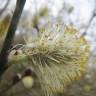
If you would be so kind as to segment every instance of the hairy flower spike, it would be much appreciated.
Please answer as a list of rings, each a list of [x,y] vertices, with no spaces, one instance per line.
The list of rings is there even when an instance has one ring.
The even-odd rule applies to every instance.
[[[40,33],[39,36],[35,37],[34,36],[30,36],[27,38],[26,39],[26,44],[24,49],[22,49],[24,55],[21,56],[26,56],[30,62],[29,62],[32,67],[33,67],[39,83],[40,83],[42,90],[45,95],[46,96],[52,96],[57,94],[58,93],[63,93],[66,86],[67,85],[73,81],[78,79],[81,76],[85,69],[85,65],[87,61],[89,53],[89,46],[84,37],[80,36],[78,32],[74,29],[74,27],[65,26],[63,23],[59,22],[48,22],[44,27],[40,29]]]

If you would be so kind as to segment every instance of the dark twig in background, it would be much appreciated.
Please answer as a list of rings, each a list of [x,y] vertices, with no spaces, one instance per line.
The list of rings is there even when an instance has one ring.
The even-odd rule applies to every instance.
[[[0,15],[4,14],[3,13],[6,9],[10,2],[10,0],[7,0],[7,1],[4,7],[2,7],[4,8],[0,10]]]
[[[94,9],[93,15],[91,17],[87,25],[85,30],[82,35],[85,36],[86,35],[88,30],[90,27],[93,20],[96,16],[96,9]]]
[[[17,0],[16,6],[12,19],[10,24],[9,27],[6,37],[4,42],[3,47],[0,54],[0,76],[4,73],[7,68],[7,62],[8,52],[7,52],[10,48],[12,44],[15,34],[15,33],[17,26],[18,23],[23,9],[25,4],[26,0]]]

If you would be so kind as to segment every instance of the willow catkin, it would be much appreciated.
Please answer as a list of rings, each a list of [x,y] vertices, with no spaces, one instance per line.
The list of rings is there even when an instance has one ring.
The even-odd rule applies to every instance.
[[[42,91],[45,95],[46,96],[52,96],[57,94],[58,93],[63,93],[66,86],[67,85],[73,81],[76,80],[81,77],[82,74],[85,70],[85,65],[87,62],[88,57],[89,53],[89,46],[85,39],[74,29],[74,27],[65,26],[63,23],[59,22],[48,22],[48,24],[47,24],[42,28],[40,30],[39,36],[35,37],[34,36],[30,36],[27,38],[26,39],[26,47],[22,49],[22,54],[20,56],[22,55],[25,58],[25,56],[27,57],[30,64],[34,69],[34,73],[35,73],[37,77],[37,81],[40,83],[42,90]],[[17,59],[20,60],[20,59],[21,58]],[[12,63],[12,58],[11,61]],[[14,62],[14,59],[13,60]]]

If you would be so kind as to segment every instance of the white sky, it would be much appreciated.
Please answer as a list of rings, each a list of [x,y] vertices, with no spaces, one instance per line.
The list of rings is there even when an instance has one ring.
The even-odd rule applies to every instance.
[[[91,18],[96,5],[94,4],[96,4],[96,0],[26,0],[26,3],[24,9],[29,11],[30,13],[31,14],[32,14],[37,11],[39,11],[40,8],[45,6],[49,6],[48,7],[51,11],[51,12],[55,18],[57,16],[60,9],[62,9],[62,4],[63,6],[64,2],[68,5],[67,7],[73,6],[74,8],[74,9],[71,14],[67,14],[67,15],[63,13],[62,12],[62,17],[65,19],[66,16],[66,20],[70,20],[77,28],[78,29],[83,30],[82,27],[85,28],[87,25],[90,19]],[[91,36],[94,36],[91,38],[92,40],[91,39],[92,43],[95,39],[96,41],[96,27],[94,26],[94,22],[92,26],[93,27],[88,28],[91,30],[89,31],[88,32],[88,36],[86,37],[90,39],[90,35]],[[9,11],[11,9],[13,11],[15,7],[16,0],[11,0],[11,3],[9,7]],[[2,3],[2,1],[7,1],[5,0],[0,0],[0,3]],[[0,8],[2,7],[1,5]],[[96,23],[96,18],[95,21]]]

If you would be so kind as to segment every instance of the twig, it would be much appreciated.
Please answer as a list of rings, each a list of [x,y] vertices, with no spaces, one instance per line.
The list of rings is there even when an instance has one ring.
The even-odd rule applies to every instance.
[[[4,8],[0,10],[0,15],[4,14],[3,13],[6,9],[10,2],[10,0],[7,0],[7,2],[4,7]]]
[[[85,36],[86,35],[89,28],[94,18],[94,14],[90,19],[87,25],[85,30],[82,34],[82,36]]]
[[[7,61],[8,53],[9,52],[7,52],[10,48],[12,44],[15,34],[15,33],[17,26],[18,23],[23,9],[25,4],[26,0],[17,0],[16,7],[11,21],[7,34],[4,42],[3,47],[0,54],[0,77],[2,75],[7,68],[7,62],[8,60]]]

